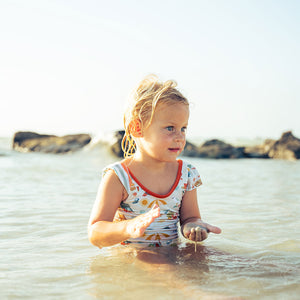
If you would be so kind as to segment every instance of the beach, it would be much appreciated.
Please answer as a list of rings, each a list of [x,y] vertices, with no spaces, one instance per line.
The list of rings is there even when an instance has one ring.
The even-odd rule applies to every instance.
[[[198,190],[198,198],[202,219],[223,229],[222,235],[210,234],[209,239],[198,245],[196,254],[174,256],[171,273],[159,269],[153,273],[140,266],[134,254],[116,255],[112,249],[98,249],[89,243],[87,235],[87,224],[104,166],[117,160],[101,143],[89,145],[79,151],[67,154],[21,153],[11,150],[11,138],[0,138],[0,183],[1,239],[0,250],[1,264],[0,299],[135,299],[181,299],[186,296],[186,291],[192,291],[195,298],[202,293],[241,297],[245,299],[298,299],[300,292],[300,184],[300,161],[252,159],[209,159],[181,157],[196,166],[204,183]],[[173,284],[175,279],[184,283],[183,288]],[[181,240],[182,249],[188,246]]]

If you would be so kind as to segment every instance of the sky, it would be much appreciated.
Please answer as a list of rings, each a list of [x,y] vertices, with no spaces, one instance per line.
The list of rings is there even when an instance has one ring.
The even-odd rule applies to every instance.
[[[0,136],[11,136],[17,131],[31,131],[58,135],[78,133],[88,133],[95,135],[123,128],[123,111],[130,92],[147,74],[157,74],[162,81],[173,79],[178,83],[178,89],[190,100],[191,108],[188,136],[207,138],[279,138],[284,131],[290,130],[300,139],[300,75],[300,2],[296,0],[216,0],[212,1],[202,0],[114,0],[110,1],[94,0],[28,0],[24,1],[0,0]]]

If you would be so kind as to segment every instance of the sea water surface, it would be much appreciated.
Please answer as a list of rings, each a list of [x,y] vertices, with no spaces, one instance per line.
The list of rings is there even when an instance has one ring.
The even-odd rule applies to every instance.
[[[0,138],[0,299],[183,299],[206,299],[204,295],[239,296],[243,299],[300,299],[299,277],[300,263],[300,161],[243,159],[235,160],[212,160],[192,158],[183,158],[194,164],[201,174],[203,185],[197,190],[202,219],[223,229],[222,235],[210,234],[209,238],[197,247],[197,252],[185,252],[185,244],[182,240],[182,254],[175,256],[172,268],[166,271],[162,268],[141,266],[133,254],[117,254],[109,249],[99,249],[89,244],[87,236],[87,224],[100,180],[103,167],[117,160],[105,147],[98,144],[94,148],[88,147],[77,153],[62,155],[35,153],[18,153],[10,149],[10,139]],[[208,299],[219,299],[212,296]]]

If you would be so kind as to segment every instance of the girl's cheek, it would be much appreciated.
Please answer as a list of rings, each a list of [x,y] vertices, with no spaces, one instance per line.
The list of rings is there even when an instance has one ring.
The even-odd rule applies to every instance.
[[[162,135],[165,137],[171,137],[173,134],[174,133],[167,130],[165,130]]]

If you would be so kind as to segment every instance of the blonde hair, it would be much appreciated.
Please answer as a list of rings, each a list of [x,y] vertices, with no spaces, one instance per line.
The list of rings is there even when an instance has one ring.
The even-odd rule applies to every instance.
[[[132,134],[130,125],[134,120],[138,120],[141,124],[141,128],[146,128],[150,125],[154,115],[156,107],[161,103],[170,104],[179,102],[184,104],[189,105],[188,100],[175,88],[177,85],[176,81],[170,80],[163,82],[159,81],[158,77],[154,75],[150,75],[143,79],[131,95],[130,100],[124,115],[124,123],[125,133],[122,142],[122,148],[125,158],[132,156],[134,154],[136,147]]]

